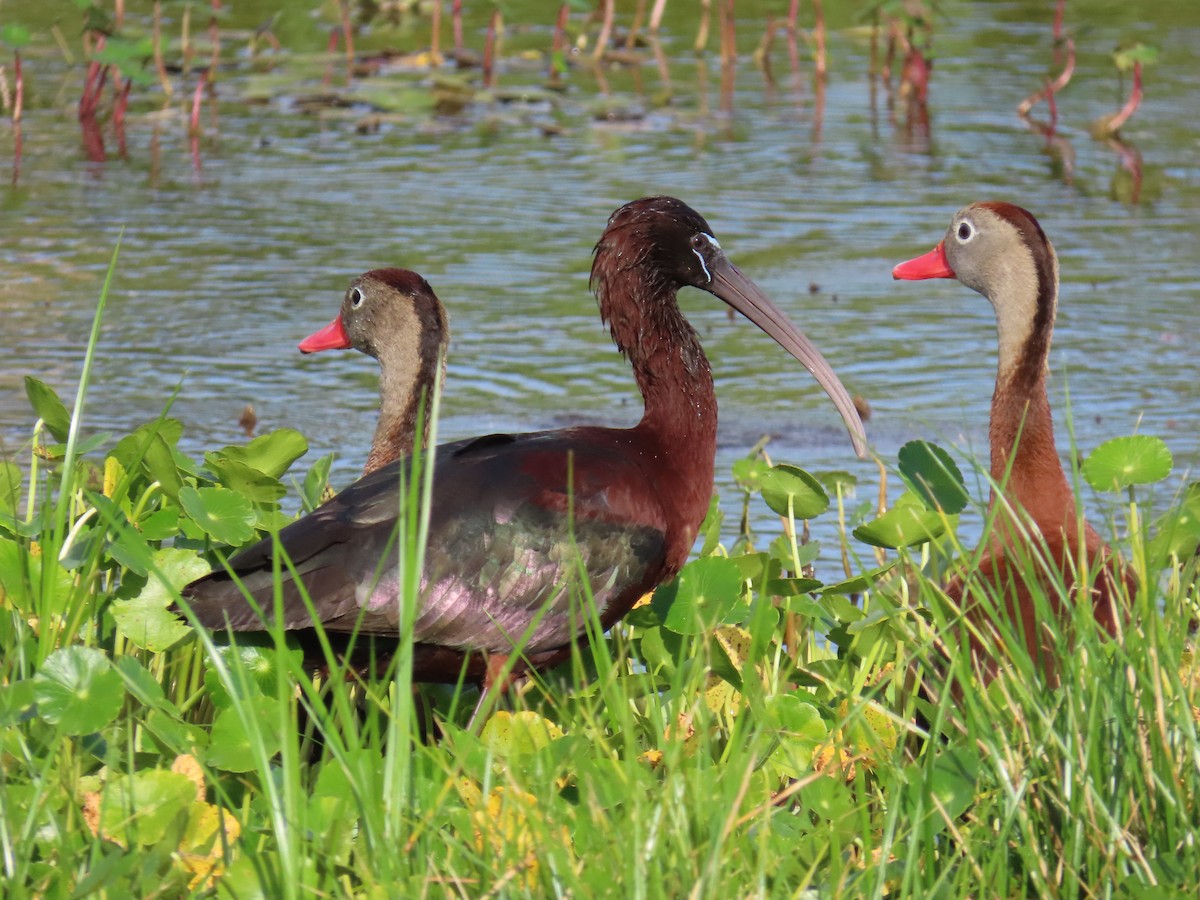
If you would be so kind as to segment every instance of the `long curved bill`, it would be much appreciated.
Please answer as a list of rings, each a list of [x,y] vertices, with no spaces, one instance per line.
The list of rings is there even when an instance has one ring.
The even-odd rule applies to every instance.
[[[346,331],[340,313],[336,319],[324,328],[304,339],[298,346],[301,352],[307,354],[332,349],[346,349],[352,346],[351,341]]]
[[[947,259],[943,241],[939,243],[935,248],[922,256],[903,262],[895,266],[892,273],[895,280],[921,280],[937,278],[955,278],[956,274],[950,266]]]
[[[730,262],[722,256],[719,262],[711,266],[711,279],[707,289],[749,319],[778,343],[810,371],[830,398],[841,415],[850,435],[855,452],[859,458],[866,458],[865,428],[850,395],[818,349],[765,294],[756,284],[745,276]]]

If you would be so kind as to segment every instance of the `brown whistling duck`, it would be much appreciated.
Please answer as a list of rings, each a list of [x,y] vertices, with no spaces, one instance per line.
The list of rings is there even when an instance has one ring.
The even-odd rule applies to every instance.
[[[1036,609],[1025,576],[1030,570],[1027,532],[1005,510],[1019,510],[1045,542],[1046,559],[1059,569],[1074,601],[1090,603],[1098,623],[1111,634],[1117,632],[1117,580],[1121,580],[1131,596],[1136,582],[1112,560],[1104,541],[1088,523],[1080,521],[1075,498],[1056,449],[1046,383],[1049,351],[1056,312],[1059,280],[1056,253],[1035,218],[1028,211],[1008,203],[976,203],[957,212],[944,238],[930,253],[897,265],[892,272],[895,279],[955,278],[989,299],[998,321],[999,361],[990,419],[991,479],[993,483],[988,512],[999,511],[980,569],[982,578],[1002,593],[1032,655],[1049,672],[1054,668],[1042,643]],[[1039,579],[1060,620],[1067,614],[1063,601],[1047,579]],[[1077,580],[1081,548],[1095,582],[1085,585]],[[947,586],[947,594],[957,603],[962,603],[965,586],[958,577]],[[994,673],[995,661],[985,660],[986,667]],[[986,656],[973,641],[977,655]]]
[[[427,397],[444,376],[450,330],[445,310],[426,280],[410,270],[390,268],[369,271],[355,279],[346,292],[338,315],[328,326],[300,342],[299,349],[306,354],[332,349],[355,349],[376,359],[380,365],[380,414],[369,454],[363,472],[364,476],[412,452],[423,392]],[[421,444],[424,448],[428,437],[428,419],[424,423]]]
[[[698,338],[675,302],[678,289],[689,285],[710,292],[749,318],[808,368],[833,399],[861,456],[865,453],[864,430],[849,395],[816,348],[759,289],[728,260],[704,218],[676,198],[654,197],[631,202],[615,211],[594,251],[591,284],[613,340],[631,364],[646,407],[641,422],[629,429],[584,426],[528,434],[483,436],[440,446],[436,452],[427,549],[421,576],[421,598],[413,626],[415,680],[454,681],[463,670],[489,688],[506,654],[523,653],[512,671],[545,666],[562,659],[589,621],[581,596],[582,574],[603,628],[611,626],[645,593],[676,574],[688,558],[712,494],[717,423],[713,378]],[[401,620],[399,566],[380,564],[397,524],[401,459],[366,476],[278,535],[327,630],[397,638]],[[239,554],[222,569],[188,585],[182,595],[201,625],[253,632],[267,627],[242,594],[243,586],[270,616],[275,606],[272,572],[273,541],[267,539]],[[284,624],[287,629],[307,629],[313,622],[289,571],[284,567],[281,587]]]

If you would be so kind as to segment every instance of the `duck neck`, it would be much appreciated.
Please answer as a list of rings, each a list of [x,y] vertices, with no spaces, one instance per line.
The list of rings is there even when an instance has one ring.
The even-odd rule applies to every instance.
[[[427,445],[429,429],[428,407],[430,400],[426,395],[430,387],[438,383],[443,373],[444,363],[437,355],[425,353],[381,363],[380,384],[380,412],[369,455],[363,471],[364,476],[398,458],[410,455],[414,447],[418,418],[422,418],[420,439],[422,448]],[[425,407],[424,416],[420,415],[423,399]]]
[[[1010,503],[1025,510],[1043,531],[1074,519],[1074,499],[1056,450],[1052,415],[1046,387],[1049,351],[1057,303],[1057,267],[1051,252],[1047,264],[1003,280],[1003,291],[989,296],[998,314],[999,362],[990,420],[991,476]],[[990,503],[998,501],[994,489]]]
[[[635,429],[649,437],[661,461],[655,466],[666,477],[678,481],[676,497],[695,512],[697,525],[707,509],[712,490],[717,427],[717,407],[711,369],[695,332],[678,307],[674,285],[648,275],[638,266],[601,277],[596,286],[602,315],[619,350],[629,359],[644,402],[644,415]]]

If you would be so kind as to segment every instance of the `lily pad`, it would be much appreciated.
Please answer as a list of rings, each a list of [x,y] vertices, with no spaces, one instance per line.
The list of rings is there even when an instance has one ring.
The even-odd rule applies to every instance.
[[[656,589],[651,605],[662,621],[665,628],[678,634],[696,634],[709,630],[724,620],[731,608],[740,600],[743,581],[739,566],[726,557],[709,557],[695,560],[685,566],[676,578]]]
[[[809,473],[795,466],[782,464],[771,467],[761,478],[761,494],[768,507],[781,516],[791,515],[797,519],[811,519],[819,515],[829,507],[829,497],[819,481]]]
[[[499,711],[489,718],[480,735],[481,742],[490,748],[499,756],[506,758],[531,755],[546,747],[553,741],[563,737],[564,732],[557,724],[531,711],[521,711],[514,713]]]
[[[193,521],[207,534],[220,543],[235,546],[245,543],[255,534],[254,525],[257,517],[254,508],[249,500],[225,488],[217,487],[195,488],[189,486],[179,490],[179,503]]]
[[[1137,435],[1116,438],[1105,442],[1092,452],[1082,466],[1082,475],[1096,491],[1120,491],[1133,485],[1154,483],[1162,480],[1170,474],[1174,463],[1171,452],[1161,439],[1146,435]]]
[[[956,514],[962,511],[970,500],[961,472],[947,452],[937,445],[921,440],[906,443],[899,451],[898,458],[900,473],[911,490],[918,495],[929,509],[942,511],[948,514]]]
[[[57,650],[49,656],[34,679],[38,711],[42,718],[71,735],[82,735],[96,732],[113,721],[119,713],[125,697],[125,689],[121,678],[103,652],[92,648],[73,646]]]

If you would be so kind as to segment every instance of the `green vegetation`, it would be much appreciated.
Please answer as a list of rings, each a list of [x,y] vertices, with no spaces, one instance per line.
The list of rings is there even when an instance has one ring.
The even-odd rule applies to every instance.
[[[1122,438],[1095,450],[1079,476],[1122,499],[1106,532],[1142,583],[1119,641],[1100,633],[1086,608],[1067,623],[1042,615],[1058,663],[1054,684],[1035,669],[1012,627],[976,637],[1005,667],[985,686],[971,670],[968,628],[937,586],[951,558],[976,559],[956,541],[957,514],[971,503],[952,457],[924,441],[905,446],[896,468],[905,490],[881,516],[874,500],[856,501],[854,477],[773,465],[757,450],[735,469],[747,509],[763,503],[782,517],[784,535],[766,543],[746,527],[726,528],[715,502],[703,531],[701,556],[607,636],[596,635],[560,668],[520,684],[476,733],[465,726],[477,696],[471,687],[410,689],[411,657],[403,647],[388,673],[363,683],[338,669],[313,679],[282,632],[230,647],[167,612],[180,587],[224,555],[284,522],[285,476],[307,447],[299,434],[282,430],[190,460],[176,449],[182,426],[167,414],[116,441],[81,428],[107,288],[101,298],[73,411],[36,379],[26,382],[36,417],[28,468],[0,462],[0,853],[7,896],[559,896],[683,897],[810,896],[1189,896],[1200,878],[1198,674],[1188,639],[1197,610],[1198,486],[1165,504],[1150,486],[1171,473],[1170,453],[1153,437]],[[307,508],[326,488],[327,458],[293,484]],[[836,517],[841,547],[806,542],[807,518]],[[404,552],[420,553],[419,504],[409,497]]]

